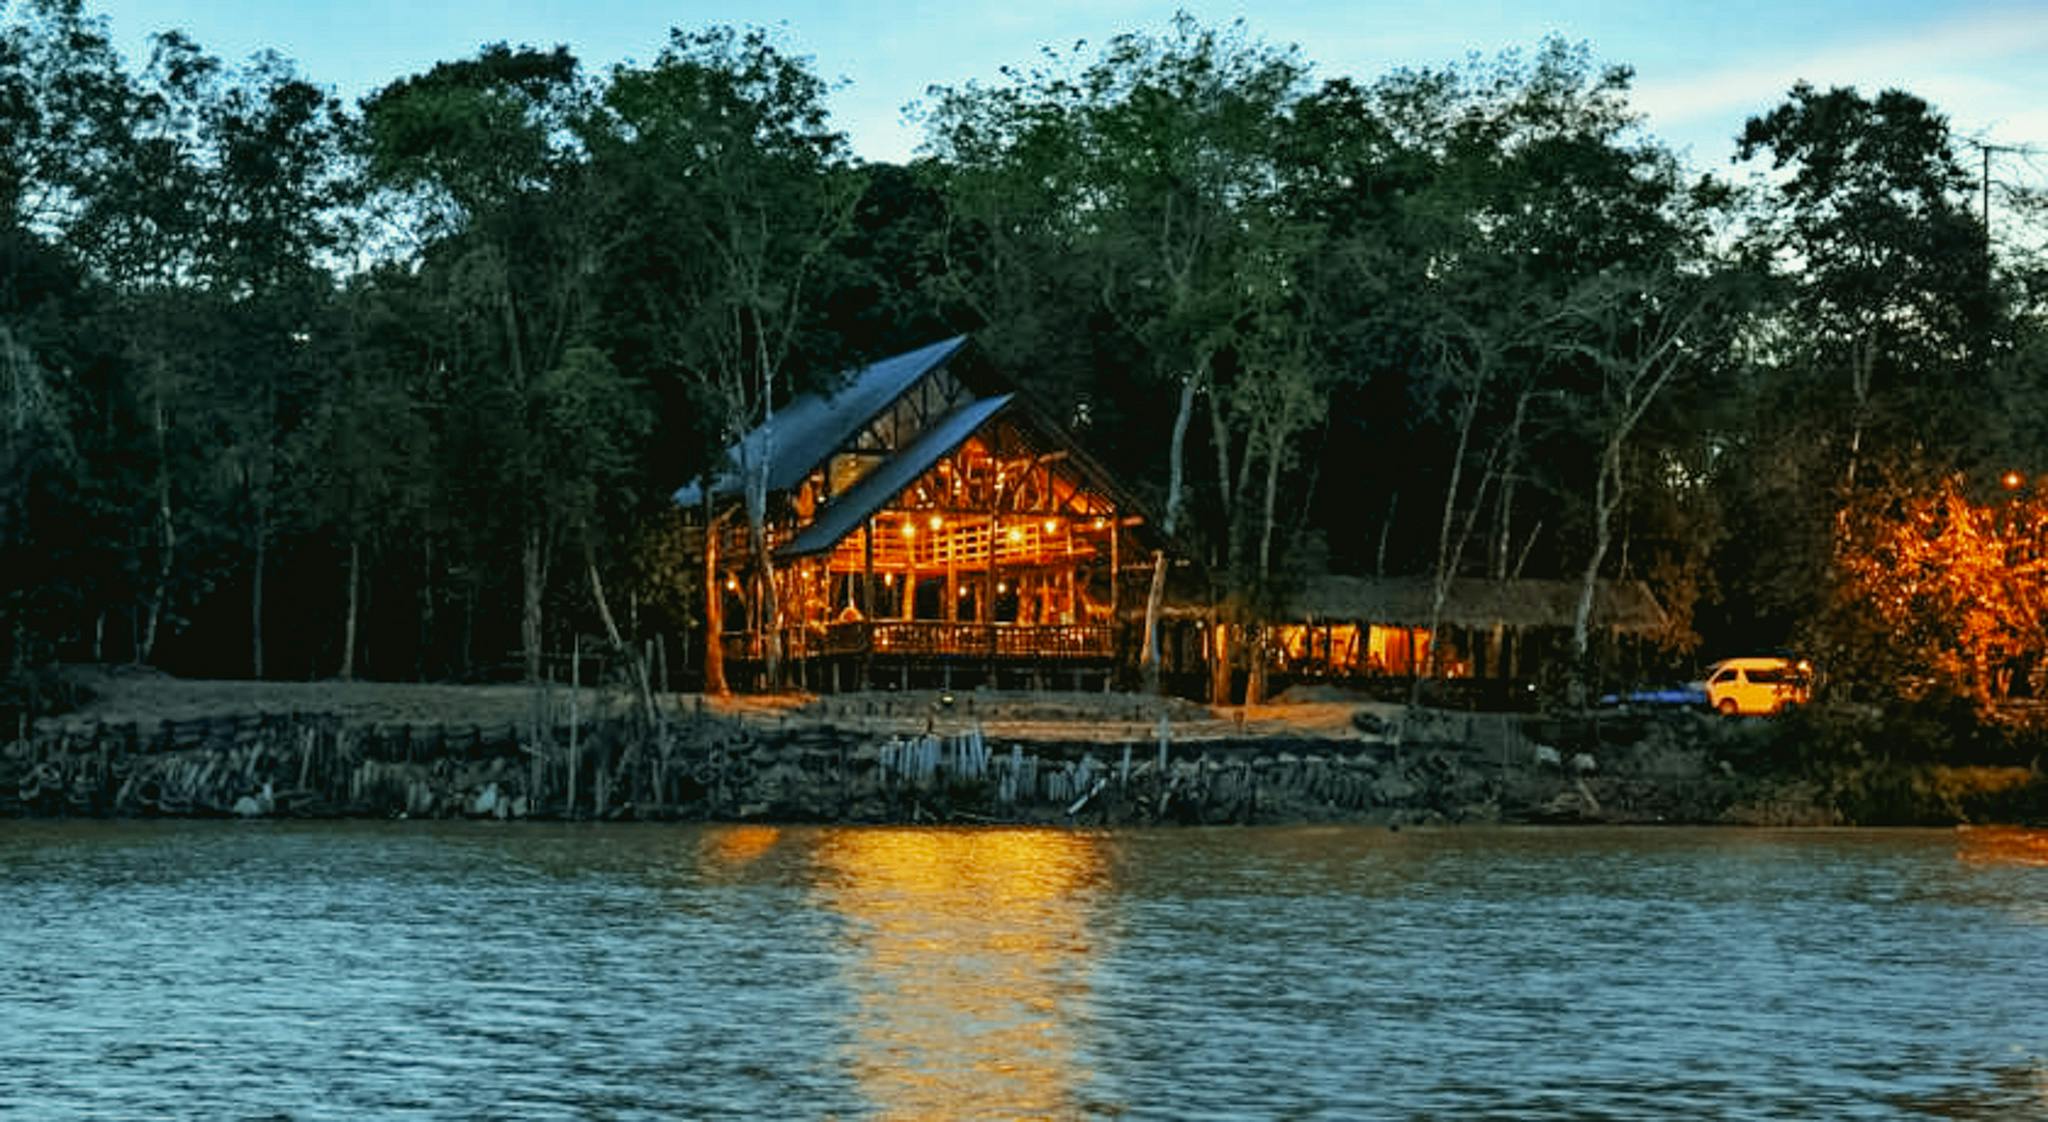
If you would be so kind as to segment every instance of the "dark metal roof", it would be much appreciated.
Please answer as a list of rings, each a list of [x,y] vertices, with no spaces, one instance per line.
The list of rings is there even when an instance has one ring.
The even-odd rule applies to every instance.
[[[784,557],[806,556],[829,550],[966,440],[1012,401],[1014,394],[1003,394],[974,401],[959,407],[924,432],[911,445],[877,467],[846,492],[822,507],[813,523],[778,553]]]
[[[740,493],[739,463],[758,463],[761,455],[769,456],[768,488],[771,493],[795,487],[810,471],[880,414],[921,378],[951,358],[967,341],[961,336],[878,361],[853,373],[831,394],[800,394],[726,453],[727,467],[712,480],[712,496],[718,499]],[[703,502],[700,480],[676,490],[673,501],[688,508]]]
[[[1472,628],[1499,625],[1518,628],[1571,627],[1581,587],[1574,581],[1535,579],[1499,581],[1476,578],[1458,578],[1449,587],[1441,613],[1441,625]],[[1426,576],[1384,578],[1325,576],[1311,579],[1288,600],[1295,618],[1419,627],[1429,627],[1434,580]],[[1665,626],[1666,614],[1645,585],[1638,581],[1601,581],[1596,585],[1591,625],[1641,633],[1655,631]]]

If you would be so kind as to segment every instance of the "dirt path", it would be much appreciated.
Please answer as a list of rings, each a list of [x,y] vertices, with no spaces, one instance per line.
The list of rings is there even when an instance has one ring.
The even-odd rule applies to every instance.
[[[661,702],[680,715],[703,711],[759,722],[832,724],[882,733],[963,730],[978,722],[989,735],[1028,740],[1148,741],[1156,737],[1162,714],[1175,740],[1254,737],[1338,740],[1361,739],[1352,717],[1360,710],[1388,707],[1324,696],[1257,707],[1216,709],[1181,700],[1098,693],[1002,691],[889,691],[818,696],[801,694],[715,698],[692,694],[662,695]],[[78,672],[96,697],[65,722],[144,723],[258,714],[327,714],[369,724],[511,725],[531,721],[539,705],[558,722],[568,719],[572,691],[557,686],[538,696],[526,686],[351,682],[274,682],[179,679],[151,672],[121,669]],[[621,713],[630,707],[629,697],[585,688],[574,698],[579,716],[590,718]]]

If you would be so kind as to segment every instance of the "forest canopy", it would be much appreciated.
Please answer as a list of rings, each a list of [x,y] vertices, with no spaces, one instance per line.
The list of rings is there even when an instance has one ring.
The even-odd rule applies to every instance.
[[[213,676],[467,679],[531,675],[604,616],[634,640],[690,633],[696,596],[671,495],[776,404],[866,360],[960,333],[1119,475],[1202,573],[1216,610],[1257,622],[1298,582],[1321,573],[1644,580],[1675,618],[1665,642],[1674,671],[1706,655],[1796,646],[1874,680],[1912,669],[1982,697],[2005,659],[2040,655],[2039,590],[2001,588],[2002,615],[1952,624],[1937,603],[1982,600],[1960,581],[2039,581],[2035,475],[2048,470],[2048,351],[2041,195],[1987,179],[1939,109],[1904,90],[1761,90],[1732,167],[1698,175],[1642,126],[1627,70],[1562,41],[1456,65],[1317,79],[1303,51],[1182,16],[1166,29],[1044,52],[1037,63],[927,95],[922,155],[906,166],[862,163],[830,120],[818,67],[756,28],[680,28],[644,62],[592,71],[566,48],[497,44],[390,81],[352,106],[277,53],[231,65],[175,30],[130,60],[78,0],[0,3],[0,646],[9,673],[63,661],[130,662]],[[1956,570],[1927,545],[1981,524],[2003,544]]]

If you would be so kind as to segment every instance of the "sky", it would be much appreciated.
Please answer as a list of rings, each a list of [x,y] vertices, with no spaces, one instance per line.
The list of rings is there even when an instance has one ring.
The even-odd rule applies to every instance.
[[[1548,34],[1587,44],[1600,62],[1628,64],[1636,70],[1634,105],[1647,115],[1646,128],[1703,170],[1726,169],[1744,119],[1778,104],[1793,82],[1910,90],[1946,113],[1959,136],[2041,151],[1998,156],[2013,177],[2039,182],[2048,166],[2048,2],[1908,0],[1576,0],[1538,4],[1505,0],[1275,0],[1259,5],[1141,0],[740,0],[380,0],[88,0],[88,8],[109,17],[117,44],[138,64],[154,31],[181,27],[214,54],[235,60],[268,47],[296,60],[306,75],[352,101],[390,81],[496,41],[571,48],[591,71],[657,54],[671,28],[734,22],[775,28],[781,47],[812,59],[817,73],[838,83],[831,102],[835,121],[864,160],[899,162],[913,156],[922,134],[903,110],[930,86],[999,80],[1000,66],[1033,63],[1041,47],[1101,42],[1123,31],[1161,31],[1180,7],[1213,26],[1238,18],[1267,43],[1299,45],[1318,79],[1344,75],[1368,81],[1400,66],[1433,67],[1517,47],[1527,52]]]

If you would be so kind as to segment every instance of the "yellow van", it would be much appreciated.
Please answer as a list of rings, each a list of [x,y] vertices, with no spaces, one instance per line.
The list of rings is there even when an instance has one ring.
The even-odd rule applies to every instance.
[[[1705,686],[1709,707],[1724,715],[1751,715],[1776,713],[1810,702],[1812,677],[1810,663],[1778,657],[1742,657],[1722,660],[1709,667]]]

